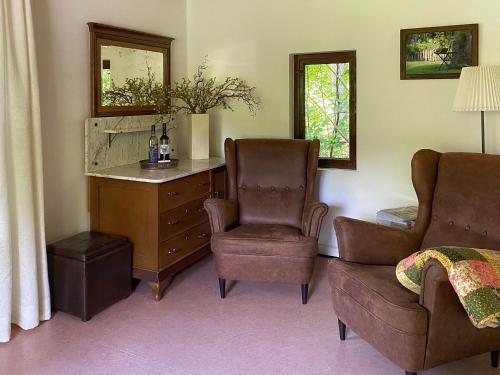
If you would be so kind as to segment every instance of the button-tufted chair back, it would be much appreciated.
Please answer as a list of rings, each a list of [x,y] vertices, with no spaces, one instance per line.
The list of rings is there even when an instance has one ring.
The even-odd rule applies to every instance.
[[[429,224],[422,243],[422,248],[444,245],[450,245],[500,250],[500,156],[466,153],[444,153],[439,158]]]
[[[228,138],[225,142],[226,166],[228,174],[228,199],[238,202],[239,224],[278,224],[291,226],[301,229],[302,217],[305,204],[312,202],[318,161],[319,141],[280,139],[243,139],[234,141]]]

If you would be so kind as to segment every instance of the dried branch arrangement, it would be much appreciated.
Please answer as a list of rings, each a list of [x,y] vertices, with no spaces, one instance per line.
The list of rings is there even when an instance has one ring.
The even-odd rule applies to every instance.
[[[224,81],[218,83],[215,77],[206,78],[205,73],[207,66],[207,56],[198,68],[192,79],[183,78],[169,87],[165,87],[162,83],[157,81],[154,74],[148,66],[148,78],[126,78],[124,86],[116,86],[112,80],[109,89],[103,93],[103,99],[108,105],[119,106],[144,106],[151,105],[155,107],[155,112],[163,118],[168,117],[170,121],[172,115],[177,113],[202,114],[215,107],[232,110],[231,102],[239,101],[247,106],[253,116],[260,107],[260,100],[255,94],[255,87],[250,86],[244,81],[236,77],[226,77]]]
[[[234,101],[239,101],[247,106],[253,116],[260,107],[260,100],[255,94],[255,87],[249,86],[246,82],[239,78],[235,77],[226,77],[223,81],[218,83],[215,77],[206,78],[205,73],[207,66],[207,55],[204,60],[195,73],[192,80],[184,78],[177,82],[170,88],[169,93],[171,97],[176,100],[173,106],[177,112],[181,112],[195,114],[203,114],[212,108],[219,107],[233,111],[231,104]]]

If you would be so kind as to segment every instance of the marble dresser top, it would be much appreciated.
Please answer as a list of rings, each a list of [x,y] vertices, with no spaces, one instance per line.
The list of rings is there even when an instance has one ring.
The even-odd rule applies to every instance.
[[[117,179],[134,181],[152,183],[162,183],[180,178],[208,170],[216,168],[225,164],[225,160],[221,158],[211,158],[199,160],[189,159],[180,159],[177,168],[154,170],[141,169],[140,164],[136,163],[90,172],[85,173],[86,176],[90,176]]]

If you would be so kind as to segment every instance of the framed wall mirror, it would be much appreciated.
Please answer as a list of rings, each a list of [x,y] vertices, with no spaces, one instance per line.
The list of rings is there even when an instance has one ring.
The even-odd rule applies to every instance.
[[[117,88],[123,87],[128,81],[140,78],[161,82],[165,85],[170,85],[170,66],[171,52],[170,48],[173,38],[167,37],[95,23],[88,23],[90,35],[90,78],[92,113],[92,117],[139,115],[154,114],[154,108],[152,104],[142,100],[126,98],[117,102],[115,94],[111,100],[109,93]]]

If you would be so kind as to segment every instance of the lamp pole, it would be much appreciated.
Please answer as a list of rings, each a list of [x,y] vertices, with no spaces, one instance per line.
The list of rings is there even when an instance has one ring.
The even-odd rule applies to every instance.
[[[484,125],[484,111],[481,111],[481,128],[482,146],[482,152],[484,155],[485,151],[485,142]]]

